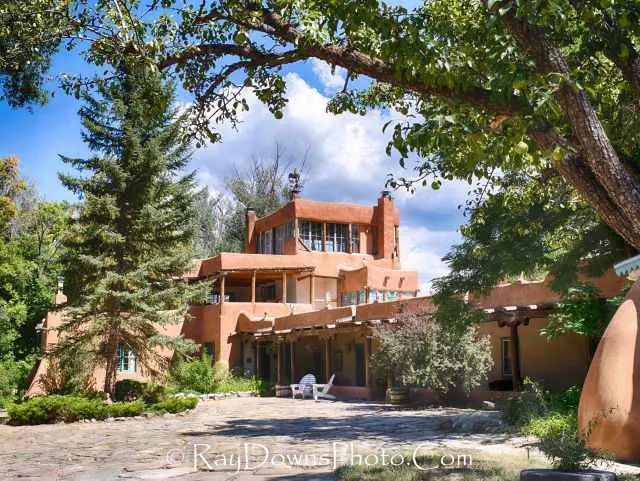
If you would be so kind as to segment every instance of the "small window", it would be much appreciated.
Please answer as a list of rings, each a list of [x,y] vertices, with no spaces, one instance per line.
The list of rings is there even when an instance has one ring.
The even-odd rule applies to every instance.
[[[120,343],[117,348],[118,364],[118,372],[136,372],[137,365],[137,361],[136,357],[134,353],[128,349],[126,349],[124,345]]]
[[[501,346],[502,354],[501,352],[502,366],[502,372],[503,376],[512,376],[513,372],[512,364],[511,351],[511,337],[506,337],[501,339]]]

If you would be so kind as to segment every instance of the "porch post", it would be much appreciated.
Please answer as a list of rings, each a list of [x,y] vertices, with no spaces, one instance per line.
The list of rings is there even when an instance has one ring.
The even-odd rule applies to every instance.
[[[515,319],[509,323],[511,334],[511,347],[512,369],[512,382],[514,391],[520,391],[521,385],[520,362],[519,334],[518,332],[519,320]]]
[[[287,276],[286,272],[282,272],[282,302],[285,303],[287,302]]]
[[[225,297],[225,281],[226,277],[223,273],[221,276],[220,285],[220,303],[221,305],[224,303]]]
[[[295,369],[294,342],[293,338],[289,340],[290,356],[290,365],[291,383],[295,383],[296,382],[295,373]]]
[[[348,232],[347,251],[348,253],[352,253],[352,225],[350,222],[348,225]]]
[[[260,342],[256,340],[256,377],[261,380],[261,359],[260,346]]]
[[[371,340],[365,331],[365,386],[369,389],[371,384],[370,379],[370,369],[369,362],[371,354]]]
[[[325,363],[324,367],[325,373],[325,382],[329,383],[328,382],[331,376],[331,372],[330,343],[331,342],[329,338],[323,338],[324,355],[324,359]]]
[[[251,300],[252,304],[255,304],[256,300],[256,270],[252,271],[251,286]]]
[[[274,345],[276,348],[276,385],[278,386],[282,384],[281,369],[281,347],[282,345],[279,339],[274,340]]]

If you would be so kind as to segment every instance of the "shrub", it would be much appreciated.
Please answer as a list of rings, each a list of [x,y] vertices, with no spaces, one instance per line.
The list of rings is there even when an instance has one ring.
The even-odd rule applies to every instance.
[[[145,405],[142,401],[138,401],[106,404],[102,398],[96,397],[89,398],[75,395],[50,395],[30,399],[23,402],[9,405],[8,412],[11,423],[17,425],[54,423],[59,422],[73,422],[82,419],[104,419],[108,417],[120,417],[140,415],[144,411]]]
[[[170,382],[179,389],[190,390],[201,393],[206,393],[213,392],[215,381],[215,374],[210,357],[204,354],[202,358],[189,361],[180,361],[175,365],[170,374]]]
[[[526,435],[536,436],[538,440],[538,447],[559,470],[579,470],[599,460],[609,458],[608,453],[597,451],[587,447],[589,432],[579,432],[577,421],[577,410],[581,388],[577,386],[573,386],[563,393],[554,395],[543,389],[539,384],[527,379],[524,384],[525,391],[508,399],[503,405],[503,419]]]
[[[115,386],[114,401],[131,401],[141,399],[148,404],[158,403],[165,395],[165,390],[164,386],[158,384],[142,382],[134,380],[126,379],[116,382]]]
[[[473,314],[467,312],[467,307],[462,304],[456,304],[452,307],[441,305],[437,314],[402,314],[396,324],[382,324],[373,332],[380,345],[372,358],[373,367],[382,375],[391,378],[391,382],[396,386],[423,386],[441,394],[457,389],[467,392],[478,386],[485,377],[493,362],[488,338],[478,335],[476,326],[472,325]],[[457,317],[456,321],[441,318]]]
[[[552,413],[544,417],[531,419],[524,431],[527,435],[537,436],[539,440],[538,447],[558,469],[566,471],[573,471],[585,468],[599,460],[607,458],[607,454],[590,448],[586,446],[586,435],[578,431],[577,418],[575,414],[568,414]]]
[[[173,413],[181,412],[186,410],[195,408],[198,403],[198,398],[193,397],[189,398],[167,398],[157,403],[150,406],[150,410],[155,411],[163,411]]]

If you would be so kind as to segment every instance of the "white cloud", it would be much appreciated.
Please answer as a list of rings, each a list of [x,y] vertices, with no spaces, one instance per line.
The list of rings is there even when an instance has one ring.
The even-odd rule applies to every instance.
[[[312,69],[317,78],[324,88],[326,93],[333,93],[343,88],[346,76],[346,71],[344,68],[336,66],[335,68],[323,61],[315,58],[311,60]]]
[[[271,156],[277,141],[286,158],[301,161],[306,150],[310,151],[309,168],[302,196],[313,199],[374,205],[389,172],[399,172],[397,160],[391,159],[384,153],[389,134],[384,134],[381,129],[390,116],[380,111],[371,112],[364,116],[350,114],[334,115],[326,111],[327,97],[311,86],[296,74],[288,74],[286,78],[288,102],[282,120],[276,120],[250,92],[246,97],[250,110],[242,115],[237,131],[226,125],[219,127],[224,141],[198,151],[192,165],[199,169],[199,180],[218,192],[222,188],[225,177],[231,175],[235,169],[247,166],[253,156]],[[457,228],[463,219],[457,206],[464,202],[468,188],[465,183],[444,183],[440,190],[434,191],[427,186],[413,195],[397,191],[394,196],[401,213],[401,253],[404,268],[420,271],[421,293],[429,293],[432,279],[447,274],[448,268],[440,259],[458,239]]]

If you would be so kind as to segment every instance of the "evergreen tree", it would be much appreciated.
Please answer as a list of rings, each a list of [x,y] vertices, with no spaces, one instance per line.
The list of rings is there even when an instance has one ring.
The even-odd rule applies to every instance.
[[[62,183],[84,200],[64,242],[71,256],[66,275],[70,303],[60,330],[61,338],[54,351],[54,355],[89,358],[93,367],[105,367],[104,391],[113,394],[117,370],[117,353],[119,346],[135,354],[139,366],[151,375],[166,367],[169,360],[163,348],[186,350],[190,344],[180,337],[167,337],[162,328],[179,322],[187,316],[188,302],[204,295],[204,286],[191,286],[182,280],[182,274],[190,268],[192,231],[190,222],[194,193],[194,174],[181,175],[191,155],[191,148],[183,133],[184,122],[173,107],[173,87],[161,80],[160,76],[147,70],[128,67],[120,77],[101,86],[97,97],[84,96],[85,103],[79,112],[84,127],[83,138],[96,155],[86,159],[62,157],[65,162],[89,176],[60,175]]]

